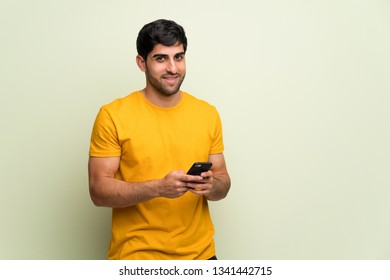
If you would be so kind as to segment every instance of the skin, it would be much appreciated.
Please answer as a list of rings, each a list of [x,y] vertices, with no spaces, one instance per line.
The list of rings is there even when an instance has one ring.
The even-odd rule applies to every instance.
[[[204,196],[209,200],[220,200],[226,196],[230,188],[230,180],[223,153],[210,155],[208,160],[213,163],[212,169],[197,176],[188,175],[182,170],[173,170],[161,179],[136,183],[119,180],[114,178],[120,163],[120,157],[112,157],[106,158],[90,157],[88,165],[89,177],[89,187],[91,198],[95,205],[115,208],[128,207],[158,197],[177,198],[189,191],[195,194]],[[146,81],[146,87],[142,92],[145,98],[154,104],[161,107],[172,107],[180,102],[182,95],[180,88],[186,73],[185,54],[182,44],[178,43],[172,46],[156,45],[145,60],[140,56],[136,56],[136,62],[141,71],[145,73]]]

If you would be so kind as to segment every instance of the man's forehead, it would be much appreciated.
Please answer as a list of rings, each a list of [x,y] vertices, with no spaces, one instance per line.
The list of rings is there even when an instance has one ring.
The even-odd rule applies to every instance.
[[[184,52],[184,47],[182,43],[178,42],[176,44],[171,46],[167,46],[160,44],[155,45],[153,49],[150,54],[152,55],[159,54],[169,55],[173,55]]]

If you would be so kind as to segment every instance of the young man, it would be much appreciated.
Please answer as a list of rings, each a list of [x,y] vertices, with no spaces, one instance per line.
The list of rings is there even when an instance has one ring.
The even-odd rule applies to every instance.
[[[187,46],[187,39],[181,26],[170,20],[157,20],[144,26],[138,34],[136,63],[146,78],[146,87],[102,107],[97,115],[92,133],[89,157],[89,187],[92,200],[96,206],[113,207],[112,226],[112,236],[108,255],[109,259],[206,259],[215,258],[214,231],[208,208],[208,200],[220,200],[226,196],[230,187],[230,181],[223,153],[222,127],[219,115],[214,107],[179,89],[186,75],[185,55]],[[199,176],[189,175],[185,173],[193,163],[211,161],[213,167]]]

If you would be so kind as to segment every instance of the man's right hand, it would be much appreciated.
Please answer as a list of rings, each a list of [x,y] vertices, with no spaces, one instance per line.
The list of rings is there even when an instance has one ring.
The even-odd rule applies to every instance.
[[[185,194],[190,188],[188,184],[191,182],[195,182],[200,181],[203,179],[201,176],[195,176],[186,174],[183,170],[174,170],[166,175],[162,180],[161,178],[161,184],[159,184],[159,196],[170,198],[176,198],[181,196]]]

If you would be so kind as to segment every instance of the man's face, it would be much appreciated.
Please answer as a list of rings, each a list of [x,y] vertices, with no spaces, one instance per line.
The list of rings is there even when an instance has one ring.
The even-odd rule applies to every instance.
[[[183,46],[180,42],[172,46],[165,46],[161,44],[157,44],[152,51],[148,54],[145,66],[145,71],[148,85],[154,88],[158,93],[166,96],[170,96],[178,92],[186,74],[185,54]]]

